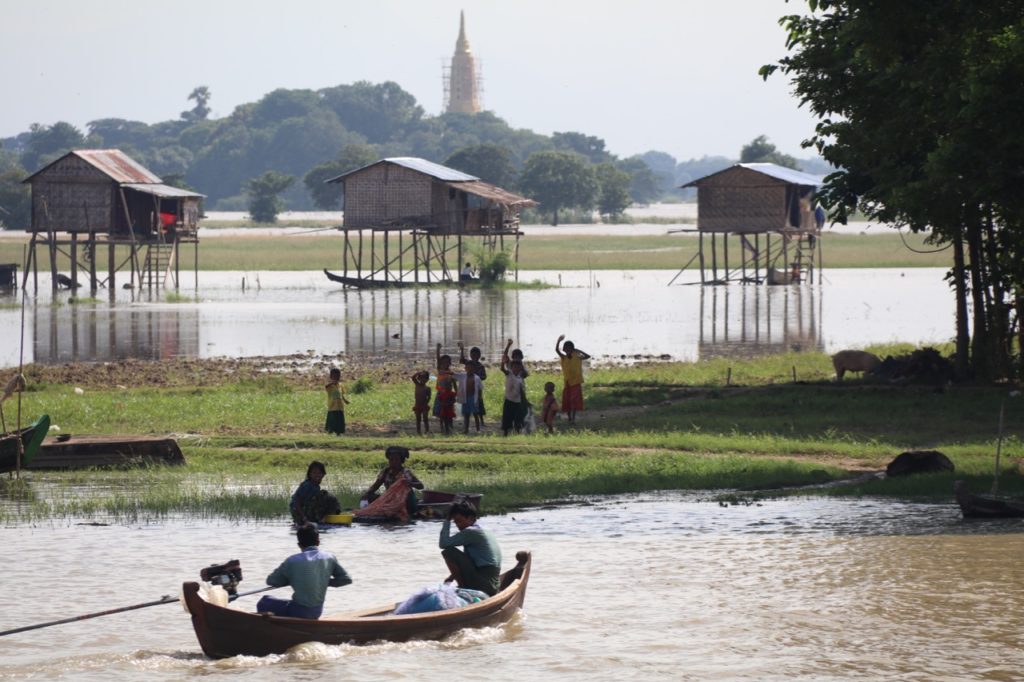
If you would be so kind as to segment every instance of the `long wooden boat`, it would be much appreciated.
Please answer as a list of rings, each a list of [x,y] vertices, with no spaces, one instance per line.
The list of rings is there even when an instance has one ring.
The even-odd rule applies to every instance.
[[[41,443],[49,430],[50,420],[48,415],[42,415],[34,423],[18,432],[0,437],[0,473],[15,471],[18,467],[18,442],[20,438],[23,450],[21,468],[26,468],[37,452]]]
[[[955,481],[954,486],[954,491],[957,502],[965,518],[1024,518],[1024,500],[972,494],[968,491],[962,481]]]
[[[39,447],[36,455],[29,465],[29,469],[52,469],[56,470],[106,467],[111,468],[143,467],[155,464],[180,465],[185,464],[185,459],[175,439],[171,438],[140,436],[71,436],[63,440],[48,438]]]
[[[403,288],[426,287],[450,287],[460,284],[456,281],[448,280],[415,281],[411,280],[382,279],[345,276],[336,274],[324,269],[324,273],[330,281],[341,284],[347,287],[364,289],[381,288]]]
[[[397,604],[313,620],[277,616],[267,613],[251,613],[209,603],[199,595],[199,582],[186,582],[183,586],[184,601],[203,652],[211,658],[224,658],[239,655],[263,656],[283,653],[295,646],[309,642],[319,642],[331,645],[344,644],[365,644],[382,641],[438,640],[464,629],[492,626],[509,621],[523,605],[529,578],[532,555],[526,550],[516,554],[517,566],[502,574],[502,590],[486,600],[457,609],[416,614],[392,615]]]

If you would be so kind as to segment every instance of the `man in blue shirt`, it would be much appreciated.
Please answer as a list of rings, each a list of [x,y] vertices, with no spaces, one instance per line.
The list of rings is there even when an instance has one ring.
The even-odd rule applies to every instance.
[[[340,587],[349,584],[353,581],[332,553],[319,549],[319,532],[313,524],[306,524],[297,530],[298,545],[302,551],[289,557],[267,577],[266,584],[277,587],[291,585],[293,589],[292,600],[286,600],[269,596],[262,597],[257,605],[257,612],[268,612],[281,616],[314,619],[318,619],[322,614],[327,586]]]
[[[460,587],[479,590],[493,596],[499,590],[500,578],[501,551],[495,536],[477,523],[478,511],[468,502],[462,501],[453,505],[440,531],[439,546],[442,550],[442,555],[451,573],[449,580],[455,580]],[[450,525],[453,520],[460,531],[454,535],[450,535]],[[463,545],[465,552],[456,548]]]

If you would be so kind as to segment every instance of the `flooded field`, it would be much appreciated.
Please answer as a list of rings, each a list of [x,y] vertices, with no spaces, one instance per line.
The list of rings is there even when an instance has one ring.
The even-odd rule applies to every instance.
[[[598,499],[577,506],[526,511],[483,519],[499,538],[507,563],[519,548],[534,551],[534,566],[524,612],[505,627],[459,633],[447,641],[372,645],[367,647],[306,645],[280,656],[213,661],[203,657],[186,614],[174,603],[0,638],[0,679],[138,680],[227,678],[252,680],[347,679],[435,679],[466,671],[465,677],[513,680],[527,673],[537,679],[760,680],[805,679],[1012,680],[1024,667],[1024,526],[1021,521],[964,522],[955,506],[872,500],[793,499],[723,507],[682,492]],[[243,563],[243,591],[262,587],[264,576],[296,547],[282,515],[280,523],[233,523],[187,518],[123,525],[76,525],[73,520],[0,529],[8,561],[1,581],[8,596],[0,613],[0,630],[176,595],[181,581],[197,579],[199,568],[236,557]],[[444,577],[436,541],[439,525],[428,522],[396,528],[357,526],[325,532],[322,545],[336,554],[355,580],[352,586],[328,591],[328,614],[396,601]],[[235,603],[252,610],[256,596]]]
[[[107,291],[98,292],[99,303],[70,303],[71,294],[61,292],[54,301],[43,277],[38,299],[29,298],[25,316],[24,362],[56,363],[137,358],[260,356],[300,353],[397,353],[413,357],[432,355],[436,342],[452,349],[458,340],[481,347],[493,358],[509,337],[531,357],[552,358],[555,338],[562,332],[594,356],[596,362],[626,361],[639,357],[690,360],[719,356],[739,357],[794,350],[835,350],[883,342],[937,343],[953,335],[953,300],[940,269],[825,270],[823,284],[784,287],[667,285],[675,271],[528,272],[521,279],[549,282],[558,288],[530,290],[440,289],[353,291],[327,281],[322,272],[199,272],[198,289],[187,276],[179,296],[169,303],[165,292],[117,290],[112,302]],[[20,357],[21,299],[17,292],[0,297],[0,367],[17,366]]]

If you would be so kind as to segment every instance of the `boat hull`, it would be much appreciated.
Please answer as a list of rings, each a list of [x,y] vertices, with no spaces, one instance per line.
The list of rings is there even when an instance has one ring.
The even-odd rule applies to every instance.
[[[0,473],[15,471],[18,466],[18,441],[20,437],[23,450],[21,465],[22,469],[26,468],[33,459],[49,429],[49,415],[42,415],[35,423],[15,434],[11,434],[0,439]]]
[[[345,644],[364,644],[383,641],[397,642],[441,639],[465,628],[478,628],[497,625],[509,621],[523,605],[530,571],[531,556],[529,552],[518,552],[518,565],[504,575],[505,588],[495,596],[481,602],[456,609],[419,614],[390,615],[395,605],[316,620],[282,617],[264,613],[250,613],[211,604],[199,597],[199,583],[189,582],[183,585],[185,603],[202,650],[210,658],[223,658],[241,655],[261,656],[283,653],[295,646],[310,642],[318,642],[330,645]]]
[[[998,518],[1024,518],[1024,500],[1016,500],[989,496],[977,495],[969,493],[960,481],[956,481],[954,488],[956,500],[965,518],[993,519]]]

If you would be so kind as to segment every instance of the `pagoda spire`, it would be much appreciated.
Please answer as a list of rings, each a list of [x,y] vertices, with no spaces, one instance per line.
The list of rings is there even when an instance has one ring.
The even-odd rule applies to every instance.
[[[450,68],[445,78],[446,93],[446,112],[461,113],[477,113],[481,111],[477,67],[466,36],[464,11],[460,11],[460,25],[454,53],[450,64]]]

